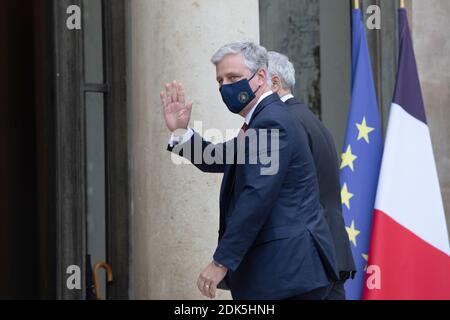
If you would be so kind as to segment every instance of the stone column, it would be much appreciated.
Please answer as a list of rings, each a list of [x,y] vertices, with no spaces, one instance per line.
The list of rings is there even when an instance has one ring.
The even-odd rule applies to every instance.
[[[132,282],[131,297],[138,299],[197,299],[202,298],[196,286],[197,278],[202,269],[210,262],[217,243],[219,206],[218,202],[221,174],[203,174],[191,165],[175,165],[171,160],[171,155],[166,149],[169,133],[165,126],[158,96],[165,83],[175,79],[184,83],[188,97],[194,104],[191,126],[197,120],[201,120],[203,129],[218,128],[225,135],[225,128],[239,129],[244,119],[229,113],[221,100],[215,78],[215,68],[209,61],[214,52],[224,44],[243,39],[259,40],[258,0],[199,0],[195,1],[179,0],[134,0],[129,2],[129,86],[132,166],[133,192],[132,242]],[[229,298],[228,294],[221,291],[218,298]],[[215,140],[224,140],[219,136],[215,135]]]
[[[450,230],[450,135],[450,52],[450,39],[448,31],[450,27],[450,21],[448,17],[450,13],[450,2],[443,0],[430,0],[426,1],[411,1],[411,26],[416,56],[428,120],[432,138],[434,152],[436,159],[438,172],[447,218],[447,222]]]

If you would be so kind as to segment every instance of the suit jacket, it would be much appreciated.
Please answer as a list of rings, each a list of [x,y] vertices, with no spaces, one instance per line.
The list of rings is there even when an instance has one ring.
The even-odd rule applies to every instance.
[[[356,271],[349,240],[342,214],[342,208],[340,191],[339,163],[333,137],[323,124],[312,112],[308,107],[300,103],[294,98],[286,100],[286,108],[295,119],[297,124],[306,130],[308,141],[315,163],[319,185],[320,193],[320,201],[325,211],[325,215],[334,241],[335,247],[337,267],[340,274],[341,279],[344,280]]]
[[[266,147],[259,145],[255,152],[246,143],[242,144],[245,156],[271,154],[279,153],[278,170],[273,170],[272,175],[262,175],[260,170],[271,166],[258,161],[254,164],[235,164],[205,161],[198,154],[195,160],[195,145],[200,152],[208,148],[214,156],[223,155],[236,158],[238,138],[222,144],[212,145],[196,134],[186,143],[169,150],[181,155],[192,161],[202,172],[224,172],[220,195],[220,217],[219,240],[214,259],[229,269],[225,281],[230,289],[234,299],[282,299],[302,294],[327,285],[338,278],[332,237],[320,203],[318,183],[312,155],[309,148],[307,134],[297,126],[277,94],[273,94],[260,101],[251,119],[247,133],[255,133],[257,139],[271,141],[271,137],[277,133],[269,132],[266,137],[259,129],[278,129],[279,145],[267,143]]]

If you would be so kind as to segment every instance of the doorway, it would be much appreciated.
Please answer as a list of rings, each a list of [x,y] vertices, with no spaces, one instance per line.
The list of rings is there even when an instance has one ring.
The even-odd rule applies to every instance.
[[[38,252],[39,247],[37,223],[38,215],[37,209],[38,203],[37,166],[36,115],[34,86],[33,35],[33,11],[32,0],[24,1],[6,1],[1,3],[0,19],[0,156],[0,299],[14,299],[18,298],[33,299],[39,295],[39,275]]]
[[[85,299],[91,281],[88,270],[97,262],[106,262],[112,267],[113,281],[107,284],[103,281],[101,292],[103,299],[127,299],[129,295],[129,224],[128,132],[126,92],[125,47],[125,5],[123,0],[27,0],[18,2],[10,1],[4,3],[0,12],[1,37],[0,64],[1,108],[0,151],[0,299]],[[66,23],[68,17],[67,8],[76,4],[81,10],[82,29],[68,30]],[[71,265],[80,268],[81,288],[68,288],[67,281]],[[93,265],[86,265],[89,255]]]

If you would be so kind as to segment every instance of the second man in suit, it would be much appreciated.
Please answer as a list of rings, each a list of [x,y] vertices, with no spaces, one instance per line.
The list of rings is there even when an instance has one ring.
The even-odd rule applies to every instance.
[[[278,93],[281,99],[301,130],[305,130],[307,135],[309,147],[313,156],[318,178],[320,194],[320,202],[324,209],[325,215],[332,235],[336,253],[337,265],[339,273],[339,280],[334,283],[333,288],[327,299],[340,300],[345,299],[345,294],[344,285],[345,281],[353,276],[355,271],[355,267],[350,246],[348,235],[346,231],[341,206],[339,168],[339,164],[334,142],[333,137],[323,124],[312,112],[308,107],[300,103],[292,94],[295,83],[295,69],[293,65],[286,56],[276,52],[269,52],[269,83],[273,92]]]

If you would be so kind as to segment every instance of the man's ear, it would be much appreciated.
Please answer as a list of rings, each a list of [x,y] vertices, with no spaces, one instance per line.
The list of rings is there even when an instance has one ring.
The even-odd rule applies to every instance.
[[[258,80],[262,81],[264,84],[266,81],[267,78],[268,80],[268,73],[263,69],[259,69],[257,73],[258,75]]]
[[[271,80],[272,82],[272,89],[274,92],[278,92],[281,88],[281,80],[279,76],[277,75],[273,75]]]

